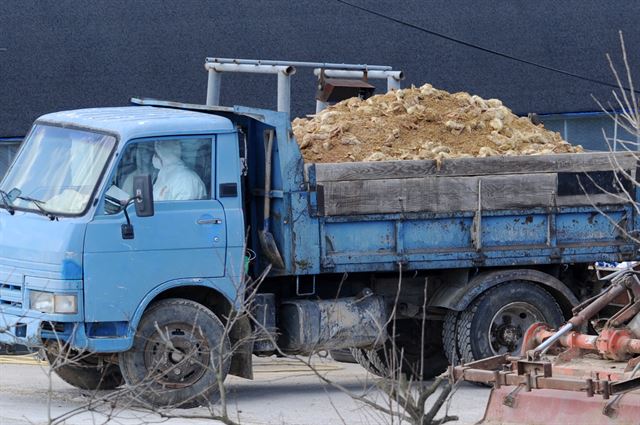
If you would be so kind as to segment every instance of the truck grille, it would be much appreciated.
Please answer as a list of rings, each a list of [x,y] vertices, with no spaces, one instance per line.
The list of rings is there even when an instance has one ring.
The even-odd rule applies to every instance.
[[[24,276],[20,273],[18,273],[13,270],[8,270],[4,268],[0,268],[0,308],[8,307],[19,308],[23,308],[23,286]]]

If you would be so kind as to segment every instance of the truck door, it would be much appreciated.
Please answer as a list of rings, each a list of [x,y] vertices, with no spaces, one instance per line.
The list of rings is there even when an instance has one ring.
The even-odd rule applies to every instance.
[[[126,146],[110,178],[110,183],[93,221],[88,225],[85,242],[84,269],[85,321],[128,321],[143,297],[157,286],[167,282],[197,281],[225,275],[227,235],[225,213],[222,204],[212,196],[215,176],[215,136],[186,138],[168,138],[135,140]],[[127,209],[133,228],[133,236],[130,240],[123,235],[122,225],[126,223],[125,213],[108,199],[125,199],[133,195],[133,177],[148,174],[152,176],[153,184],[155,216],[142,218],[136,217],[133,204]]]

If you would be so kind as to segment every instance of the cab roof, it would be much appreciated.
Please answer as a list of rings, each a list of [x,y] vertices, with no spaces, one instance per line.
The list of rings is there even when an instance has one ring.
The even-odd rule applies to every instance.
[[[37,119],[36,123],[47,123],[62,126],[72,126],[115,134],[122,140],[144,137],[172,135],[198,134],[233,131],[234,127],[229,119],[216,115],[185,110],[148,106],[129,106],[127,107],[114,107],[92,108],[57,112],[44,115]]]

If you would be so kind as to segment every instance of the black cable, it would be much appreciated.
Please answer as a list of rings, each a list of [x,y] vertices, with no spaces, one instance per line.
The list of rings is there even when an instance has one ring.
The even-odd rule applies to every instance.
[[[440,33],[428,29],[384,14],[349,2],[344,0],[334,0],[337,2],[379,17],[429,34],[455,43],[487,53],[536,67],[586,81],[614,88],[620,88],[618,85],[567,71],[538,63],[493,50]],[[627,87],[621,87],[626,90],[630,89]],[[640,90],[635,90],[636,93],[640,93]]]

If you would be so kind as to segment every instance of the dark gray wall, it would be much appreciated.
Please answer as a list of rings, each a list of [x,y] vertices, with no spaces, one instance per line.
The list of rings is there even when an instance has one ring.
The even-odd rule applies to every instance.
[[[0,48],[7,48],[0,52],[0,137],[24,135],[32,119],[46,112],[79,107],[126,104],[130,96],[144,96],[192,102],[204,102],[206,79],[202,61],[208,56],[382,64],[406,71],[406,85],[428,82],[450,91],[465,90],[486,97],[499,97],[517,113],[535,112],[544,113],[598,110],[590,94],[606,99],[611,89],[471,49],[353,9],[332,0],[195,0],[171,1],[3,0],[0,4]],[[610,52],[619,59],[618,29],[623,29],[634,68],[640,68],[640,32],[638,21],[640,2],[579,0],[525,2],[485,1],[464,2],[403,0],[352,1],[442,33],[509,54],[598,79],[613,81],[604,54]],[[264,76],[224,76],[223,103],[272,107],[275,103],[275,80]],[[314,79],[301,73],[294,78],[294,113],[301,114],[313,111]]]
[[[20,145],[20,140],[4,140],[0,142],[0,179],[4,176],[15,156]]]

